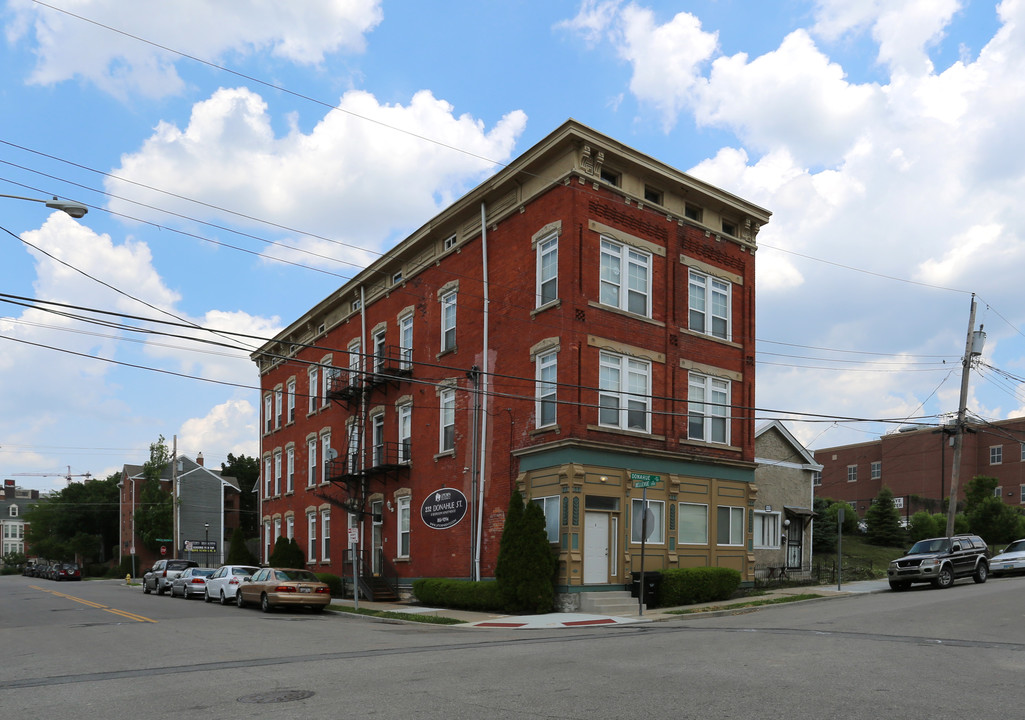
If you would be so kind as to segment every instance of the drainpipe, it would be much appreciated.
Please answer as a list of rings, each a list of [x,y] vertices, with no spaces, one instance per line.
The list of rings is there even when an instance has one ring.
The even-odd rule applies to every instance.
[[[487,431],[489,374],[489,295],[486,205],[482,201],[481,206],[482,268],[483,298],[483,347],[481,369],[481,376],[483,380],[481,407],[481,414],[478,471],[477,537],[474,552],[474,580],[480,580],[480,563],[484,509]]]

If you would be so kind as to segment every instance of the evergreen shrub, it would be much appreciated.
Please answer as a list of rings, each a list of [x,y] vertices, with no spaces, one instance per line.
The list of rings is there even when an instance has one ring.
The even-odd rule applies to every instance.
[[[316,573],[319,580],[329,586],[332,597],[343,597],[343,588],[341,578],[337,575],[330,573]]]
[[[427,578],[413,581],[412,586],[413,593],[418,601],[426,605],[480,611],[501,611],[504,607],[504,602],[497,581],[474,581],[439,578]]]
[[[664,607],[719,601],[729,599],[738,590],[741,580],[740,572],[727,568],[705,567],[668,569],[661,571],[661,580],[659,584],[658,605]]]

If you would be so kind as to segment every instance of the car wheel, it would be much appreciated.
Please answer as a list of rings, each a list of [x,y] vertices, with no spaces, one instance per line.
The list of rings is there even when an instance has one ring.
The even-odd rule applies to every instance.
[[[940,588],[950,588],[954,583],[954,576],[953,571],[950,565],[945,565],[941,567],[936,578],[933,582],[935,587]]]
[[[891,590],[899,592],[908,590],[911,584],[910,582],[902,581],[890,581],[889,584]]]
[[[155,588],[157,596],[161,596],[164,594],[164,590],[158,581]]]
[[[204,590],[204,603],[208,603],[212,602],[212,598],[211,598],[206,590]]]
[[[979,584],[986,582],[989,573],[987,564],[984,562],[980,562],[977,566],[973,578],[974,582]]]
[[[228,601],[223,591],[221,589],[219,598],[221,606],[229,604],[228,603]],[[238,595],[236,595],[237,599]]]
[[[235,595],[236,604],[238,608],[244,608],[245,606],[244,600],[241,592],[236,590],[236,597]]]
[[[266,613],[269,613],[273,611],[273,608],[266,593],[261,595],[261,610]]]
[[[150,594],[151,591],[148,585],[144,579],[143,586],[143,590],[144,594]]]

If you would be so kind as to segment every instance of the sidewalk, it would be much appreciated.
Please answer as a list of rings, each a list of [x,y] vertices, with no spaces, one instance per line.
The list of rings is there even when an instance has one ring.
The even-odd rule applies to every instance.
[[[358,608],[404,614],[434,615],[460,620],[465,624],[452,627],[507,629],[573,628],[656,622],[672,619],[700,617],[705,613],[719,615],[735,612],[727,606],[743,603],[743,598],[727,601],[690,605],[679,608],[656,608],[643,610],[643,614],[613,615],[598,615],[578,613],[551,613],[539,615],[513,616],[494,613],[433,608],[403,603],[378,603],[360,600]],[[879,592],[889,590],[888,582],[884,579],[845,583],[838,589],[836,585],[769,588],[766,594],[752,597],[752,601],[770,600],[775,598],[808,594],[822,595],[820,599]],[[352,607],[354,602],[350,599],[335,599],[332,604]],[[685,615],[673,614],[669,611],[682,609],[690,610],[691,614]]]

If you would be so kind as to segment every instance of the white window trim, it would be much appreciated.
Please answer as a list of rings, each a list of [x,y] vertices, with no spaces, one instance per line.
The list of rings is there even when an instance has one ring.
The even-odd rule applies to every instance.
[[[650,318],[652,314],[652,254],[624,244],[603,235],[600,241],[600,258],[599,277],[600,281],[599,298],[600,303],[642,317]],[[643,291],[632,287],[630,269],[632,265],[644,268],[643,278],[644,286]],[[618,267],[618,281],[603,276],[602,271],[605,258],[612,258]],[[630,309],[630,299],[631,293],[643,294],[645,307],[642,313]],[[602,290],[607,287],[616,289],[616,302],[612,302]]]
[[[652,366],[650,361],[600,350],[599,357],[599,368],[617,372],[617,388],[605,387],[605,382],[600,373],[598,397],[598,426],[603,427],[611,427],[634,432],[651,433],[652,404],[651,400]],[[631,409],[636,412],[637,408],[631,408],[631,404],[643,404],[644,420],[644,428],[631,427],[630,422]],[[629,390],[631,375],[643,375],[644,383],[643,394]],[[614,410],[618,413],[616,423],[603,421],[603,410]],[[616,404],[603,404],[603,400],[612,401]]]
[[[407,558],[410,556],[411,544],[411,536],[410,532],[411,520],[411,498],[408,496],[403,496],[396,499],[397,511],[396,530],[397,528],[397,557],[402,558]]]
[[[847,482],[857,482],[857,464],[847,465]]]
[[[400,359],[401,369],[405,370],[410,369],[412,364],[413,342],[413,313],[406,313],[398,319],[399,331]]]
[[[665,545],[665,501],[647,499],[647,507],[651,509],[657,520],[656,527],[650,528],[648,537],[644,544],[651,545]],[[634,538],[640,536],[643,531],[634,509],[636,505],[645,503],[642,498],[632,498],[630,507],[631,517],[631,544],[640,545],[642,540]],[[659,537],[653,539],[652,535],[657,532]],[[654,512],[657,507],[659,512]]]
[[[717,534],[716,545],[723,547],[742,547],[744,536],[744,507],[720,505],[716,507],[717,515]],[[728,542],[723,543],[719,542],[720,521],[719,512],[722,509],[729,509],[729,537]],[[740,542],[735,542],[734,534],[735,526],[734,528],[735,516],[739,512],[739,524]]]
[[[290,493],[294,492],[295,458],[295,450],[293,446],[286,449],[286,492]]]
[[[781,549],[782,523],[781,512],[768,512],[754,509],[753,514],[754,526],[753,549]],[[771,519],[769,530],[768,538],[764,537],[766,533],[765,521]],[[760,542],[767,539],[768,543]]]
[[[732,399],[732,383],[727,379],[691,372],[688,375],[688,438],[706,443],[730,445],[732,425],[731,409]],[[702,429],[701,437],[695,437],[691,430],[691,425],[696,417],[701,417]],[[723,424],[723,440],[713,439],[716,422]],[[711,399],[717,393],[725,396],[722,401]],[[701,397],[696,400],[694,396],[698,394],[699,389]]]
[[[287,416],[286,423],[292,423],[295,419],[296,395],[296,381],[293,379],[288,382],[287,389]]]
[[[317,401],[319,389],[319,368],[316,366],[311,366],[308,371],[309,388],[308,405],[308,413],[313,414],[317,408]]]
[[[440,390],[438,395],[439,399],[439,452],[445,452],[453,451],[455,447],[455,388],[448,387]],[[446,446],[445,432],[450,426],[452,430],[452,434],[451,446]]]
[[[320,550],[321,561],[325,562],[330,560],[330,509],[325,509],[320,512],[321,529]]]
[[[535,415],[536,427],[550,427],[557,424],[558,408],[558,374],[557,351],[552,351],[537,355],[535,359],[535,376],[536,384]],[[543,411],[546,403],[551,403],[553,408],[552,417],[548,423],[543,420]],[[554,372],[554,379],[544,380],[545,372],[550,370]]]
[[[317,462],[317,448],[319,441],[315,436],[307,440],[308,461],[307,466],[307,487],[312,487],[316,484],[317,472],[316,474]]]
[[[401,463],[411,461],[412,410],[412,403],[404,403],[397,406],[396,410],[397,418],[398,460]]]
[[[316,561],[317,517],[315,512],[309,512],[307,515],[307,563],[311,563]]]
[[[457,319],[457,290],[450,290],[439,296],[441,318],[440,323],[441,332],[440,347],[441,353],[455,350],[457,341],[456,337]]]
[[[531,501],[539,505],[545,518],[546,530],[546,534],[550,543],[554,544],[559,542],[560,520],[560,496],[554,495],[532,498]]]
[[[998,465],[1002,464],[1002,452],[1003,446],[1001,445],[989,446],[990,465]]]
[[[728,341],[732,341],[732,284],[723,279],[706,274],[691,268],[688,275],[688,327],[691,331]],[[717,295],[725,296],[725,309],[724,314],[719,314],[714,311],[715,304],[713,298]],[[696,286],[700,286],[702,290],[704,308],[695,307],[695,301],[697,297],[693,291]],[[691,316],[694,312],[702,315],[703,329],[695,328]],[[717,333],[714,328],[716,318],[724,323],[726,330],[722,333]]]
[[[559,299],[558,287],[558,234],[553,233],[536,243],[536,307],[541,307]],[[546,300],[544,296],[544,286],[550,283],[554,283],[554,294]],[[546,276],[545,269],[553,267],[545,262],[554,253],[554,271]]]
[[[331,432],[324,432],[321,436],[320,440],[321,446],[321,450],[320,469],[321,467],[320,478],[322,483],[328,482],[328,459],[330,454],[331,444]]]

